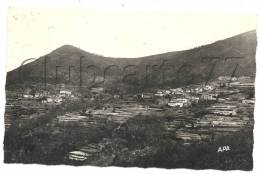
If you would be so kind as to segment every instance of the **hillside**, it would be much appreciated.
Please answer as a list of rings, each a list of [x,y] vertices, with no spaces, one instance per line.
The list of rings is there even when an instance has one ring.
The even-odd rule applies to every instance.
[[[70,45],[65,45],[34,61],[25,65],[20,69],[18,68],[7,73],[7,87],[12,85],[44,82],[46,77],[47,83],[61,83],[77,85],[90,85],[102,82],[108,83],[121,82],[123,77],[126,81],[136,85],[146,86],[161,85],[163,84],[176,86],[184,84],[205,81],[211,70],[214,64],[214,70],[212,74],[212,78],[222,75],[231,75],[237,65],[236,76],[248,75],[254,77],[256,69],[255,61],[256,47],[256,31],[250,31],[236,36],[215,42],[211,44],[188,50],[166,53],[138,58],[116,58],[106,57],[90,53]],[[231,59],[229,57],[236,57]],[[80,63],[81,56],[81,64]]]

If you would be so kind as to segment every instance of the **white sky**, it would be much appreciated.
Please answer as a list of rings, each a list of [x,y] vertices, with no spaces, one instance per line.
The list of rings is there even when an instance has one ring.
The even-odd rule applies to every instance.
[[[132,10],[122,11],[111,11],[69,8],[65,9],[43,8],[14,8],[9,8],[8,15],[8,36],[7,65],[6,69],[9,71],[19,66],[24,59],[31,58],[37,58],[48,53],[61,46],[67,44],[73,45],[89,52],[112,57],[137,57],[187,49],[214,42],[214,41],[227,38],[256,28],[256,16],[252,15],[225,14],[207,13],[191,13],[163,11],[136,11]]]

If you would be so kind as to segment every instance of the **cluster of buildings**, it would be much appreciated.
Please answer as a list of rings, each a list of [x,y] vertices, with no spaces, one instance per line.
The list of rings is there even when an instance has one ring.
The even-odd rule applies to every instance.
[[[200,102],[204,102],[214,104],[214,105],[205,109],[209,112],[207,113],[226,116],[233,116],[237,115],[237,107],[242,104],[247,105],[254,105],[254,97],[248,97],[247,91],[253,91],[254,85],[252,78],[247,76],[239,77],[221,76],[216,80],[205,85],[201,84],[197,85],[191,85],[180,88],[168,89],[158,89],[153,92],[147,93],[142,93],[141,98],[145,100],[150,100],[157,101],[157,104],[162,105],[166,105],[170,107],[174,107],[179,108],[188,107],[192,105]],[[231,102],[233,104],[228,104]],[[225,84],[223,87],[223,83]]]
[[[69,152],[68,157],[69,160],[80,161],[84,161],[89,160],[94,156],[99,153],[102,149],[99,145],[100,144],[88,144],[88,145],[78,149],[74,151]]]
[[[234,116],[237,115],[237,106],[233,105],[226,105],[220,104],[222,105],[215,105],[211,106],[208,108],[207,109],[209,113],[220,115],[230,116]]]
[[[40,98],[39,101],[40,99],[41,103],[52,104],[57,104],[55,105],[61,104],[64,100],[69,99],[73,99],[77,97],[71,93],[73,92],[66,90],[61,90],[56,94],[49,94]]]
[[[212,85],[195,85],[191,86],[188,86],[184,88],[176,88],[164,90],[158,90],[154,93],[145,93],[140,96],[144,99],[153,99],[159,102],[157,103],[167,105],[171,107],[187,107],[191,105],[193,103],[197,103],[201,100],[212,100],[216,101],[218,96],[219,95],[213,92],[212,91],[216,88]]]
[[[254,88],[254,82],[253,84],[252,80],[253,82],[252,77],[247,76],[235,77],[226,76],[222,76],[218,77],[218,82],[220,85],[221,86],[233,87],[244,88]]]
[[[169,101],[168,106],[175,107],[182,107],[191,105],[191,103],[188,99],[184,98],[176,98],[178,99],[173,99]]]

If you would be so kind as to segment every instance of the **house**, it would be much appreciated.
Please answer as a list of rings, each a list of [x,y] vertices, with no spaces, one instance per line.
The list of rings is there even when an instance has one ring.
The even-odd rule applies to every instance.
[[[224,102],[228,99],[224,98],[218,98],[218,101],[220,102]]]
[[[162,91],[157,91],[154,95],[156,96],[163,97],[164,95]]]
[[[39,93],[35,93],[34,98],[39,98],[43,96],[43,94]]]
[[[199,87],[197,87],[196,89],[195,87],[195,92],[198,93],[203,91],[203,88]]]
[[[46,102],[47,100],[47,104],[48,103],[55,101],[51,98],[47,98]]]
[[[156,98],[158,99],[156,100],[158,105],[167,105],[169,102],[169,98],[161,97],[160,98]]]
[[[89,154],[85,153],[81,151],[71,151],[73,152],[69,152],[69,158],[70,160],[83,161],[88,159]]]
[[[120,97],[121,96],[116,94],[114,95],[113,96],[114,99],[119,99]]]
[[[191,93],[192,91],[190,89],[186,89],[185,93],[186,92],[187,93]]]
[[[167,94],[171,94],[171,91],[169,90],[165,90],[166,95]]]
[[[33,95],[25,94],[24,93],[23,97],[26,98],[30,99],[33,98]]]
[[[233,77],[232,76],[231,81],[237,81],[239,79],[237,77]]]
[[[92,87],[91,92],[96,93],[100,93],[104,91],[104,88],[100,87],[95,87],[97,88],[93,88]]]
[[[199,97],[193,96],[187,96],[188,99],[190,99],[190,101],[194,103],[198,103],[199,99]]]
[[[254,88],[254,83],[250,82],[246,83],[243,83],[239,84],[239,87],[252,88]]]
[[[171,93],[174,94],[183,94],[184,92],[182,88],[177,88],[175,89],[170,89]]]
[[[54,102],[57,103],[61,103],[62,101],[62,99],[61,98],[58,98],[54,99]]]
[[[54,102],[54,99],[50,98],[45,98],[44,100],[43,98],[41,102],[44,103],[50,103]]]
[[[246,99],[242,100],[242,103],[245,104],[254,104],[255,102],[255,100],[253,99]]]
[[[61,95],[71,95],[71,92],[70,91],[62,90],[60,92]]]
[[[91,160],[91,159],[94,155],[99,153],[102,149],[103,148],[101,144],[88,144],[88,145],[81,148],[75,151],[69,152],[68,156],[70,160],[80,161]]]
[[[142,99],[153,99],[153,94],[151,93],[142,93],[141,96]]]
[[[251,78],[248,76],[242,76],[237,78],[239,79],[237,80],[242,81],[249,81]]]
[[[205,100],[216,101],[217,100],[218,94],[214,94],[204,93],[201,95],[201,100]]]
[[[217,80],[222,81],[228,81],[232,78],[229,76],[221,76],[217,78],[219,79]]]
[[[225,86],[232,87],[236,87],[240,85],[240,82],[239,82],[235,81],[237,82],[226,83]]]
[[[237,115],[237,111],[236,106],[230,105],[215,105],[208,108],[209,113],[220,115],[231,116]]]
[[[212,91],[213,89],[213,87],[209,85],[207,85],[202,88],[207,91]]]
[[[175,107],[182,107],[189,106],[191,104],[188,99],[184,98],[180,98],[176,99],[172,99],[168,104],[168,106]]]

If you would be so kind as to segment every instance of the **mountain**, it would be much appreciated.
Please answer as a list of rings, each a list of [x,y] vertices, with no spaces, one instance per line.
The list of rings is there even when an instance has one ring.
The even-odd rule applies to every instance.
[[[185,84],[201,82],[211,78],[215,78],[222,75],[249,76],[255,76],[256,66],[255,62],[256,48],[256,31],[250,31],[235,36],[206,45],[198,47],[193,49],[166,53],[137,58],[112,58],[90,53],[70,45],[65,45],[38,59],[21,67],[7,73],[7,87],[14,85],[21,84],[41,83],[45,82],[50,83],[60,83],[78,85],[109,84],[119,84],[119,82],[126,82],[133,85],[148,86],[166,85],[173,86],[179,86]]]

